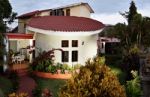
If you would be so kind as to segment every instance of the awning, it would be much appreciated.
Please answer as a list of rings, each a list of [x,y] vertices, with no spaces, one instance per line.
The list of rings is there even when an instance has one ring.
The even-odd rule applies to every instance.
[[[14,33],[6,33],[6,35],[8,38],[9,39],[33,39],[33,35],[35,34],[26,34]]]

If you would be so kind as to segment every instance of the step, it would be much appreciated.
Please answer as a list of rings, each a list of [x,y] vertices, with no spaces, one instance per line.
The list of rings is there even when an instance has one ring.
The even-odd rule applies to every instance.
[[[28,68],[24,69],[21,69],[15,70],[18,75],[19,76],[23,76],[28,75]]]
[[[29,74],[26,72],[22,73],[18,73],[18,76],[22,77],[20,76],[25,76]]]

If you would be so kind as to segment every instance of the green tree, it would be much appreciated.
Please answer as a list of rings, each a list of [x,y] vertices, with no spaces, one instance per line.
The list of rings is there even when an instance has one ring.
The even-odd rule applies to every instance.
[[[150,32],[150,30],[148,26],[150,26],[150,22],[148,17],[142,17],[142,15],[137,12],[137,9],[134,2],[132,1],[130,6],[129,8],[129,12],[126,12],[122,14],[127,20],[128,22],[127,26],[126,24],[119,24],[115,25],[115,30],[116,34],[114,35],[120,36],[118,37],[122,40],[121,41],[125,47],[128,47],[126,48],[129,52],[130,48],[131,48],[135,45],[137,45],[141,50],[141,47],[146,47],[150,46],[149,42],[150,40],[147,36],[149,36]],[[123,26],[120,26],[121,25]]]
[[[16,13],[12,12],[12,8],[9,2],[9,0],[0,0],[0,65],[4,64],[3,63],[3,57],[6,52],[5,51],[5,47],[4,40],[5,34],[4,34],[7,30],[7,23],[9,23],[13,22],[14,17],[17,15]]]
[[[122,52],[123,64],[124,64],[123,67],[128,73],[128,75],[131,75],[130,73],[130,72],[132,69],[137,70],[139,70],[139,57],[140,53],[150,46],[150,26],[150,18],[148,17],[143,17],[139,12],[138,14],[137,9],[135,3],[132,1],[130,4],[129,11],[124,13],[121,13],[121,15],[125,17],[127,21],[127,25],[126,23],[119,23],[114,26],[114,29],[110,29],[113,30],[111,36],[113,36],[119,38],[121,42],[120,43],[120,48]],[[133,76],[130,76],[129,79],[131,77]]]
[[[85,66],[81,67],[80,70],[79,74],[75,74],[70,80],[69,79],[67,83],[63,88],[62,86],[61,90],[59,94],[59,97],[126,97],[126,95],[124,87],[120,84],[118,79],[116,75],[111,71],[109,67],[104,64],[104,58],[102,57],[100,58],[96,58],[93,60],[89,60],[87,61]]]
[[[126,13],[128,13],[126,17],[128,19],[128,23],[129,25],[132,24],[132,23],[134,19],[134,15],[138,14],[137,13],[137,9],[135,5],[134,1],[132,1],[129,9],[129,12]]]

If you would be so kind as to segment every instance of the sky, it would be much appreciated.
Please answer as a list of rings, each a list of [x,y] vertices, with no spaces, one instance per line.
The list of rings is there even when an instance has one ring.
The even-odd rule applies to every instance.
[[[75,3],[84,2],[88,3],[91,6],[95,13],[91,15],[91,18],[95,19],[102,22],[102,23],[106,24],[110,24],[115,25],[115,24],[120,22],[121,23],[126,23],[126,19],[119,14],[120,12],[124,13],[125,11],[129,11],[129,8],[131,0],[9,0],[12,6],[14,12],[17,12],[18,14],[19,15],[36,10],[48,9],[57,7],[71,4]],[[143,16],[147,16],[150,17],[150,0],[134,0],[135,3],[137,8],[137,11],[143,15]],[[13,26],[15,25],[14,23]]]

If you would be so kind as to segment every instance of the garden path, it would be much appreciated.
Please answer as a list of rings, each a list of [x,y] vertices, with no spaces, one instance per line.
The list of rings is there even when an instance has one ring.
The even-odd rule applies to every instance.
[[[17,95],[19,93],[28,93],[29,97],[33,97],[32,92],[32,91],[35,87],[36,85],[36,81],[35,83],[34,79],[29,76],[29,70],[28,72],[29,63],[27,62],[25,62],[21,64],[14,64],[12,68],[12,69],[16,71],[19,77],[19,87],[17,91]]]
[[[32,94],[32,90],[35,88],[36,84],[34,80],[35,79],[33,79],[27,75],[23,76],[18,77],[20,78],[19,81],[19,88],[17,92],[18,93],[22,93],[23,92],[28,93],[29,97],[33,97]]]

